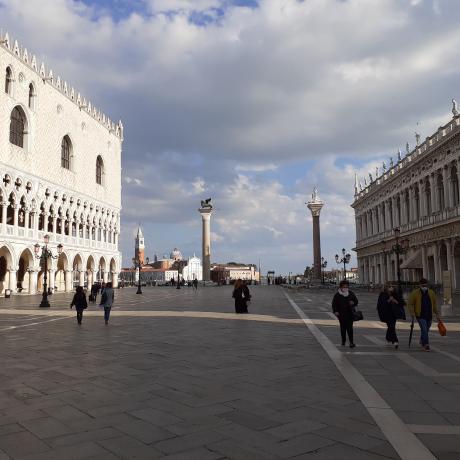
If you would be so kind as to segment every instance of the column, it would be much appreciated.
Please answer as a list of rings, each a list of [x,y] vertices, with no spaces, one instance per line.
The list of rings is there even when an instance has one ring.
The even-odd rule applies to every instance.
[[[15,269],[9,269],[9,288],[13,293],[17,291],[17,270]]]
[[[410,219],[413,223],[415,220],[416,213],[415,210],[415,204],[416,206],[415,199],[415,195],[413,187],[410,187],[409,190],[409,205],[411,209],[409,215],[410,215]]]
[[[55,285],[55,281],[56,271],[54,268],[50,268],[48,272],[48,288],[52,288],[50,289],[54,292]]]
[[[13,226],[14,224],[15,232],[18,230],[16,230],[18,226],[18,220],[19,206],[16,204],[15,203],[13,207],[14,211],[14,221]]]
[[[401,225],[407,224],[409,221],[408,217],[409,211],[407,208],[406,204],[405,195],[405,189],[404,191],[400,193],[401,214]]]
[[[434,175],[430,173],[429,178],[430,187],[431,199],[431,205],[432,211],[433,213],[437,211],[436,189],[435,186]]]
[[[379,233],[383,232],[384,230],[384,221],[385,223],[384,214],[384,207],[382,202],[377,208],[378,218],[379,225],[378,226]]]
[[[29,294],[36,294],[37,292],[37,285],[38,273],[36,270],[32,269],[29,270]]]
[[[61,231],[60,233],[62,237],[62,242],[63,240],[63,238],[65,234],[65,216],[62,216],[61,219]]]
[[[72,291],[73,270],[65,270],[65,292],[68,292]]]
[[[445,208],[450,208],[451,206],[450,187],[450,180],[448,176],[448,171],[446,167],[443,167],[442,170],[443,182],[444,200]]]
[[[105,270],[103,272],[103,282],[106,283],[108,282],[108,272],[109,271]]]
[[[55,214],[53,214],[53,230],[54,240],[56,239],[57,225],[57,215]]]
[[[80,270],[79,273],[79,286],[85,287],[84,286],[85,278],[84,274],[85,276],[85,272],[84,270]]]
[[[113,273],[112,271],[112,287],[114,288],[118,288],[118,273],[114,271]]]
[[[434,282],[437,284],[441,282],[440,267],[439,248],[437,243],[435,243],[434,246],[434,264],[435,274],[435,278]]]
[[[447,263],[447,269],[452,273],[453,262],[452,259],[452,248],[451,241],[449,240],[445,240],[446,251]]]
[[[29,229],[29,225],[30,211],[26,208],[24,215],[24,220],[25,218],[24,224],[24,228],[25,230]]]
[[[419,187],[420,207],[420,217],[423,217],[427,215],[426,191],[425,183],[424,181],[419,183]]]
[[[392,281],[393,280],[393,276],[391,268],[391,256],[388,252],[385,256],[386,260],[386,276],[388,281]]]
[[[385,208],[384,206],[385,212],[385,230],[391,230],[391,224],[390,205],[390,201],[388,200],[386,201],[385,202]]]
[[[91,289],[91,287],[94,283],[94,281],[93,270],[87,270],[87,288],[90,289]]]
[[[399,227],[400,224],[398,219],[397,204],[397,196],[394,196],[390,199],[392,200],[392,204],[393,222],[393,226],[394,228]]]
[[[428,271],[427,254],[427,250],[426,245],[423,244],[421,247],[422,261],[422,265],[423,277],[427,279],[428,277]]]

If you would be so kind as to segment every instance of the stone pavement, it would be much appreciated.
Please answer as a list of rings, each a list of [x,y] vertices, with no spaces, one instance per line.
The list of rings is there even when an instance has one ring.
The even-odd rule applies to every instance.
[[[253,299],[249,315],[234,315],[230,287],[208,287],[199,289],[145,288],[142,297],[132,289],[116,290],[116,303],[109,326],[104,326],[101,309],[91,305],[80,328],[68,306],[71,295],[54,294],[50,310],[38,310],[39,296],[18,296],[0,301],[0,459],[114,459],[119,458],[166,459],[384,459],[411,458],[403,448],[409,434],[428,452],[429,458],[460,459],[460,331],[458,323],[448,322],[449,336],[442,338],[433,330],[433,353],[419,352],[417,329],[412,349],[407,348],[407,328],[400,332],[401,347],[399,351],[383,346],[384,332],[375,315],[376,294],[358,293],[367,321],[355,327],[357,349],[340,348],[337,324],[330,316],[330,292],[318,291],[295,292],[272,286],[252,287]],[[372,416],[368,401],[346,377],[351,368],[359,378],[357,388],[365,383],[388,404],[404,430],[394,439],[394,430]],[[293,304],[305,318],[301,319]]]

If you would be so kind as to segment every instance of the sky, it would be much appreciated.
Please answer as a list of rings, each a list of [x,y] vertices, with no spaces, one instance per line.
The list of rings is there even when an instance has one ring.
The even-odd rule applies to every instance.
[[[19,0],[0,0],[0,27],[33,52],[115,120],[122,118],[125,129],[122,165],[122,228],[121,247],[125,267],[131,263],[137,226],[141,221],[149,257],[161,256],[178,246],[185,257],[201,253],[201,219],[198,210],[201,199],[212,197],[214,208],[211,224],[213,262],[261,263],[262,271],[273,270],[277,273],[300,272],[313,262],[311,216],[305,204],[315,185],[325,204],[321,214],[322,253],[331,268],[335,268],[334,255],[343,248],[352,253],[355,242],[353,203],[355,172],[361,181],[405,147],[407,141],[413,147],[415,129],[425,138],[451,118],[451,98],[460,98],[460,32],[458,28],[459,0]]]

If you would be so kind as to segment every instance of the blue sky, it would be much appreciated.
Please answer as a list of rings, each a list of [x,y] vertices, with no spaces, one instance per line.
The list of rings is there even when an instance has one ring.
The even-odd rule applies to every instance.
[[[351,207],[355,172],[362,180],[409,142],[413,146],[415,128],[425,138],[450,119],[451,98],[460,98],[460,37],[457,20],[460,15],[460,2],[433,0],[344,0],[261,0],[257,2],[218,0],[148,0],[80,2],[69,0],[41,0],[39,10],[35,0],[0,0],[0,26],[37,54],[114,119],[122,118],[125,128],[123,159],[123,201],[121,246],[125,263],[131,260],[137,223],[142,221],[148,255],[163,254],[178,246],[186,256],[201,252],[200,217],[197,210],[201,199],[212,196],[216,207],[212,220],[212,261],[221,262],[232,260],[256,263],[261,258],[263,266],[284,273],[301,271],[312,262],[311,219],[305,205],[315,184],[325,204],[321,219],[322,253],[333,267],[333,255],[343,247],[351,250],[355,241],[354,215]]]

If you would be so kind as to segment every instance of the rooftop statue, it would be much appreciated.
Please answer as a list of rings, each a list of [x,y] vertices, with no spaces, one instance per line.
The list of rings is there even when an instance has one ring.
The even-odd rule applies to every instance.
[[[390,165],[389,163],[391,169],[392,167],[393,169],[394,165],[393,159],[391,156],[390,159]]]
[[[398,149],[398,161],[399,163],[402,159],[402,156],[401,149]]]
[[[420,137],[421,137],[419,133],[416,131],[415,130],[416,145],[418,146],[420,143]]]
[[[315,202],[320,201],[319,199],[317,186],[315,185],[313,190],[312,197],[312,201]]]
[[[373,178],[371,173],[369,173],[369,178],[371,184],[373,182]]]
[[[409,155],[410,151],[410,147],[408,141],[406,144],[406,154]]]
[[[376,180],[379,175],[379,170],[378,166],[376,166],[375,172],[375,176]]]
[[[383,161],[382,167],[383,173],[385,173],[387,169],[385,161]]]
[[[452,106],[453,104],[452,111],[454,117],[455,117],[459,115],[458,109],[458,105],[456,100],[454,99],[452,99]]]
[[[201,200],[201,208],[204,209],[212,209],[213,207],[211,203],[211,198],[207,198],[209,199]]]

